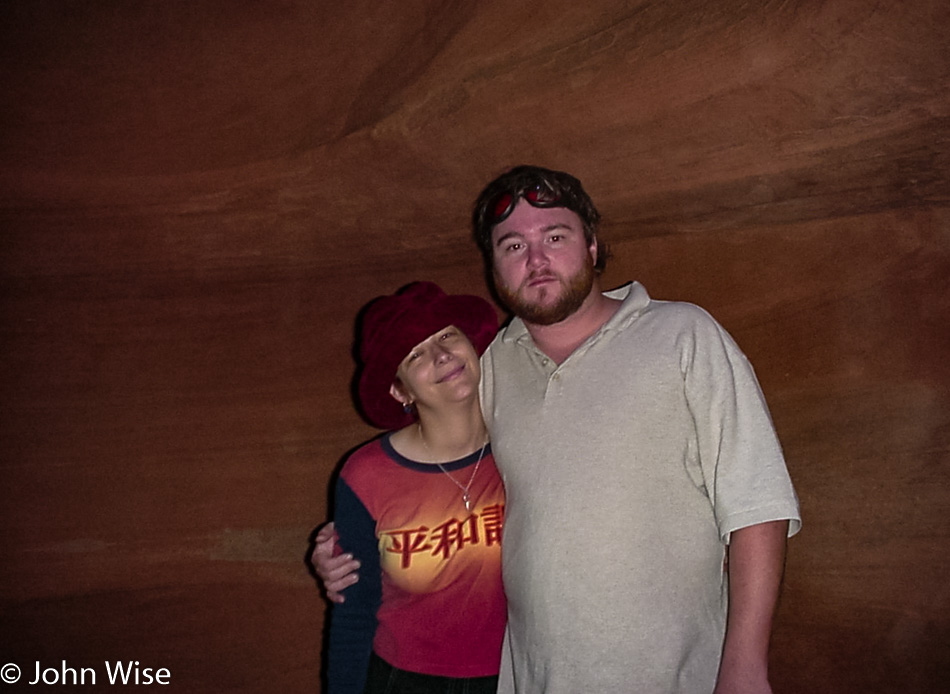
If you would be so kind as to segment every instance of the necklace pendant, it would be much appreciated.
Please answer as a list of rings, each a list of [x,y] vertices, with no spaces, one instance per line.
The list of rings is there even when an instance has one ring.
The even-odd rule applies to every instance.
[[[464,486],[449,473],[442,464],[438,462],[435,463],[438,467],[452,482],[462,493],[462,498],[467,512],[471,514],[473,505],[471,501],[469,490],[477,474],[479,466],[483,457],[489,441],[486,440],[482,447],[467,485]]]

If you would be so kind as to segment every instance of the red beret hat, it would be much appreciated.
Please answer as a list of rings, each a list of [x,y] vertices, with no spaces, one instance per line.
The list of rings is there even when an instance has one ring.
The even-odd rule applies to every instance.
[[[366,307],[361,323],[359,353],[362,370],[357,387],[361,408],[369,421],[380,428],[394,429],[409,425],[415,418],[415,412],[406,413],[401,404],[392,397],[389,390],[395,379],[397,368],[413,347],[449,325],[458,327],[473,344],[479,356],[485,351],[497,332],[498,322],[494,308],[482,298],[471,295],[447,295],[433,282],[415,282],[391,295],[378,297]]]

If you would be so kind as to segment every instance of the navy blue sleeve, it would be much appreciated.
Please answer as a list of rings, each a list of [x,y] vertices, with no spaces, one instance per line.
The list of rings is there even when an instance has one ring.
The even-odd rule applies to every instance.
[[[340,539],[340,547],[360,561],[359,581],[344,590],[345,603],[333,605],[330,617],[330,640],[328,654],[328,676],[329,694],[363,694],[368,666],[377,624],[377,614],[382,594],[381,571],[375,528],[376,523],[362,502],[349,486],[340,478],[335,488],[335,527]]]

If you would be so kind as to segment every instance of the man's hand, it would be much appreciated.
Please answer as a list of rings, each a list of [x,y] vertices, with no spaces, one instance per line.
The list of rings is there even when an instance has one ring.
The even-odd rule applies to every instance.
[[[772,694],[772,690],[766,676],[761,676],[757,673],[752,674],[731,668],[725,664],[720,671],[716,688],[713,694]]]
[[[311,556],[311,560],[316,572],[323,584],[327,597],[332,603],[344,603],[343,589],[359,581],[357,571],[360,566],[360,562],[354,559],[352,555],[344,553],[333,556],[337,549],[335,527],[331,521],[319,530],[315,538],[315,546]]]

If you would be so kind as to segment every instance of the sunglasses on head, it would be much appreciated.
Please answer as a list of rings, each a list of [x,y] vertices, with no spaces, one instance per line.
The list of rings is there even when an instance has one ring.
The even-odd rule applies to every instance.
[[[508,218],[516,206],[519,198],[523,199],[533,206],[539,208],[545,208],[562,206],[562,196],[546,182],[541,182],[513,192],[506,191],[499,194],[488,207],[491,213],[490,226],[495,226]]]

